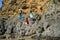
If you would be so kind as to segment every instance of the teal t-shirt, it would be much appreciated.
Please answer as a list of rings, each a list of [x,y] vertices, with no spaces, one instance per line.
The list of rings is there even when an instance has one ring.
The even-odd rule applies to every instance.
[[[30,13],[30,18],[32,18],[33,17],[33,13],[31,11]]]

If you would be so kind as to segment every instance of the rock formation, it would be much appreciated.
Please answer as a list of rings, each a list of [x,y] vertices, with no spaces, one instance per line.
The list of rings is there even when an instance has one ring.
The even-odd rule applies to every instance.
[[[11,38],[13,34],[15,36],[16,34],[17,39],[16,37],[17,40],[22,37],[22,38],[26,38],[24,39],[27,40],[29,37],[30,40],[34,39],[39,40],[42,38],[40,37],[49,37],[47,36],[54,37],[60,37],[60,1],[58,0],[3,0],[3,6],[0,10],[0,34],[4,35],[7,34],[8,35],[9,34]],[[19,14],[22,9],[23,17],[23,19],[21,20],[18,18]],[[33,18],[30,18],[29,16],[30,10],[32,10],[34,15]],[[29,24],[26,24],[26,18],[28,18],[29,22]],[[33,39],[30,39],[31,38]]]

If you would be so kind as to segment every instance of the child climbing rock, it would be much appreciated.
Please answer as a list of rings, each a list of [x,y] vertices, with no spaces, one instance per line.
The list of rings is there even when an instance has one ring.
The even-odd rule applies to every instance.
[[[29,24],[29,21],[27,17],[26,19],[26,23]]]
[[[22,11],[19,13],[19,19],[22,19],[23,18]]]
[[[31,10],[30,12],[30,18],[34,17],[33,16],[33,14]]]

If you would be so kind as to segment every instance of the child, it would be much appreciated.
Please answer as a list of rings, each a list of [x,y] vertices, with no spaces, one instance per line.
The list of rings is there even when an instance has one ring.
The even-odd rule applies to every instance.
[[[29,21],[27,17],[26,19],[26,23],[29,24]]]
[[[23,18],[22,14],[22,10],[19,15],[19,19],[22,19]]]
[[[33,14],[31,10],[30,12],[30,18],[34,17],[33,16]]]

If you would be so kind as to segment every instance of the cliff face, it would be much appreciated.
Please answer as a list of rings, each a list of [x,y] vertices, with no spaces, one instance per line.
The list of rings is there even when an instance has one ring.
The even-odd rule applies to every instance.
[[[2,32],[0,32],[0,34],[4,35],[2,34],[7,34],[6,37],[9,33],[11,35],[7,37],[10,38],[8,37],[12,36],[12,34],[16,34],[15,35],[18,39],[17,40],[22,37],[22,38],[25,37],[23,38],[27,40],[28,39],[32,40],[33,39],[39,40],[38,39],[40,40],[41,37],[46,36],[59,37],[60,33],[60,29],[59,31],[60,27],[60,24],[59,26],[60,22],[60,10],[59,12],[60,8],[60,1],[58,0],[3,0],[3,6],[0,10],[0,27],[1,25],[0,30],[1,28]],[[22,9],[23,17],[23,19],[21,20],[18,18],[19,14]],[[29,15],[31,9],[33,12],[33,14],[36,14],[32,17],[34,18],[30,18]],[[26,24],[26,18],[28,18],[29,20],[29,24]]]
[[[47,8],[50,0],[28,0],[30,1],[26,0],[3,0],[3,6],[1,10],[0,11],[2,15],[5,15],[6,13],[7,16],[12,15],[14,15],[14,13],[17,13],[17,15],[20,10],[18,9],[22,9],[24,13],[29,13],[30,9],[31,10],[37,14],[39,14],[41,12],[45,12],[45,11]],[[27,6],[24,8],[22,7]]]

